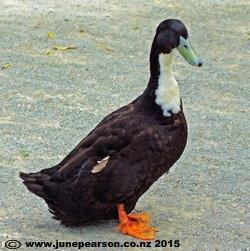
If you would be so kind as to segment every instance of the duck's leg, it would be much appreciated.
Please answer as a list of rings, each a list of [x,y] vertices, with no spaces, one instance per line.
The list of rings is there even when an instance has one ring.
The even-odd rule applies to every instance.
[[[146,213],[131,213],[127,215],[125,209],[124,204],[118,204],[117,206],[120,224],[118,226],[119,230],[124,234],[127,234],[137,238],[148,240],[149,239],[154,239],[155,235],[155,232],[159,230],[149,225],[149,215]]]

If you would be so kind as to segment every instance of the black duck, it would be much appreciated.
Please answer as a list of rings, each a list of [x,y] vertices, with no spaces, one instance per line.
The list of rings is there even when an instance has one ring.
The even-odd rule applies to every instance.
[[[23,183],[31,192],[44,199],[54,217],[66,226],[83,225],[88,222],[104,219],[118,218],[120,222],[119,228],[122,233],[143,239],[152,239],[155,235],[156,229],[149,224],[149,216],[145,213],[130,213],[134,208],[138,200],[160,176],[167,172],[170,168],[179,158],[183,152],[187,139],[187,127],[178,86],[172,72],[172,59],[176,50],[192,65],[201,66],[202,62],[192,49],[188,37],[187,29],[181,21],[172,19],[164,20],[158,27],[153,41],[150,56],[150,78],[146,89],[141,95],[129,104],[111,113],[105,118],[77,145],[75,149],[71,152],[57,165],[40,171],[36,173],[20,173]]]

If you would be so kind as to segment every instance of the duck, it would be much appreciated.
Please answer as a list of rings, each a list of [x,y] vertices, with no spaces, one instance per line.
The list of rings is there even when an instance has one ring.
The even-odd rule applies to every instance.
[[[150,224],[150,215],[145,212],[132,212],[141,196],[164,174],[168,171],[181,156],[186,146],[188,131],[178,84],[173,74],[172,63],[175,53],[179,52],[191,65],[200,67],[203,63],[192,48],[190,42],[187,29],[182,21],[175,19],[168,19],[161,22],[158,26],[152,43],[149,60],[150,66],[150,75],[148,83],[143,93],[129,104],[109,114],[57,165],[31,173],[20,172],[20,176],[28,190],[41,198],[47,203],[48,207],[54,218],[67,227],[72,226],[82,226],[95,221],[115,219],[118,221],[118,229],[121,233],[145,240],[154,239],[158,229]]]

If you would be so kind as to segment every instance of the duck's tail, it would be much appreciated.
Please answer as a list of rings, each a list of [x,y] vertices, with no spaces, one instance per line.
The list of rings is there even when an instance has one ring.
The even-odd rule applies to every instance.
[[[77,217],[72,217],[66,214],[65,211],[64,204],[63,206],[60,202],[60,193],[63,191],[60,189],[60,185],[52,181],[50,181],[51,177],[51,175],[47,173],[43,173],[44,170],[41,171],[36,173],[26,173],[20,172],[19,175],[27,189],[31,192],[45,200],[49,208],[50,213],[53,213],[53,217],[52,218],[60,221],[62,225],[69,226],[73,226],[82,225]]]
[[[60,203],[60,196],[61,190],[60,185],[49,180],[51,177],[50,173],[46,172],[42,172],[46,170],[45,169],[41,171],[36,173],[24,173],[20,172],[19,175],[27,189],[31,192],[45,200],[49,208],[49,211],[54,215],[53,218],[59,220],[64,224],[66,225],[68,219],[67,218],[63,209],[61,208]]]
[[[20,172],[19,175],[22,180],[23,180],[23,184],[26,186],[29,191],[42,198],[47,202],[48,201],[54,198],[52,196],[44,191],[44,183],[48,181],[50,178],[51,177],[47,174],[41,173],[42,172],[34,173],[26,173]]]
[[[34,173],[26,173],[20,172],[19,175],[22,180],[23,180],[23,184],[27,187],[29,191],[40,197],[45,200],[47,204],[51,204],[52,202],[57,200],[59,198],[61,190],[61,186],[57,182],[53,182],[51,178],[57,173],[59,168],[60,168],[60,164],[52,167],[44,169],[38,172]]]
[[[89,203],[87,208],[84,205],[84,201],[78,196],[85,196],[84,193],[80,195],[78,190],[71,190],[73,191],[66,190],[66,187],[61,183],[54,180],[54,176],[56,172],[53,174],[43,170],[39,172],[35,173],[24,173],[20,172],[19,177],[23,180],[23,184],[27,187],[29,191],[40,197],[45,200],[49,208],[49,210],[53,215],[53,219],[59,220],[63,225],[68,226],[81,226],[89,222],[101,219],[110,219],[117,218],[117,212],[115,204],[110,209],[110,205],[104,204],[98,201]],[[84,185],[87,190],[88,186],[87,183]],[[90,185],[94,180],[89,180]],[[84,189],[80,190],[84,192]]]

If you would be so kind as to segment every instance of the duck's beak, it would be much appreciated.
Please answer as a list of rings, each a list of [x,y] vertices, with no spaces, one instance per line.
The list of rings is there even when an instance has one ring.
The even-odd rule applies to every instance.
[[[190,43],[188,39],[184,39],[183,37],[180,37],[180,43],[177,49],[182,56],[192,65],[201,67],[203,63],[202,61],[197,55],[192,48]]]

